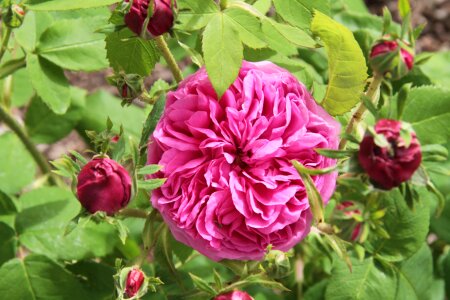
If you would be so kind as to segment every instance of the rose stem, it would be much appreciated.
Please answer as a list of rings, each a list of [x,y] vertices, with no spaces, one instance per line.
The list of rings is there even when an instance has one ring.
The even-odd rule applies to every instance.
[[[39,151],[34,144],[27,135],[24,130],[10,114],[6,110],[1,104],[0,107],[0,120],[3,120],[6,125],[17,135],[31,155],[39,167],[43,174],[49,174],[49,183],[56,186],[56,182],[52,176],[51,171],[51,167],[46,159]]]
[[[358,108],[353,115],[345,131],[347,135],[351,134],[361,120],[367,108],[365,107],[364,103],[360,103]],[[373,78],[365,95],[371,99],[372,103],[376,102],[375,98],[378,90],[383,80],[383,76],[376,73]],[[344,149],[348,141],[345,137],[341,141],[339,147],[340,150]]]
[[[5,31],[0,50],[0,61],[1,61],[6,51],[9,41],[11,34],[11,28],[5,26]]]
[[[139,209],[129,208],[124,208],[126,209],[122,209],[119,213],[120,216],[138,218],[147,219],[148,215],[149,214],[145,211]]]
[[[171,71],[177,83],[181,82],[183,80],[183,76],[181,71],[178,65],[167,44],[163,36],[162,35],[157,37],[156,36],[155,41],[157,46],[161,52]]]
[[[43,174],[49,174],[49,181],[51,185],[56,185],[56,181],[54,179],[51,175],[51,167],[46,159],[39,151],[34,144],[27,135],[23,129],[1,104],[0,106],[0,120],[3,120],[8,127],[17,135],[31,155],[39,167]],[[11,28],[5,27],[4,37],[1,44],[0,53],[0,61],[1,61],[6,51],[9,41],[11,34]]]

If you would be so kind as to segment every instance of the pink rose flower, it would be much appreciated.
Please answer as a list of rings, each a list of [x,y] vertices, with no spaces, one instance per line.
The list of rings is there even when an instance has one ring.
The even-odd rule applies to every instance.
[[[335,161],[317,154],[315,148],[337,148],[340,125],[317,104],[304,86],[289,72],[269,62],[250,63],[244,61],[238,77],[219,101],[204,69],[200,70],[181,83],[177,91],[168,94],[165,111],[153,134],[149,147],[148,164],[159,164],[164,167],[159,176],[168,178],[165,184],[152,194],[152,205],[161,212],[176,239],[192,247],[213,260],[229,259],[252,260],[262,259],[269,244],[276,250],[287,251],[309,234],[312,216],[303,182],[290,161],[296,159],[309,168],[324,168],[334,165]],[[312,177],[326,203],[335,189],[336,173]]]
[[[236,290],[228,293],[219,295],[214,298],[214,300],[253,300],[253,298],[247,293],[243,291]]]

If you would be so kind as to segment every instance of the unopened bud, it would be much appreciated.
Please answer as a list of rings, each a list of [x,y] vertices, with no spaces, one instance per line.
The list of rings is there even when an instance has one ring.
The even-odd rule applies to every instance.
[[[414,56],[412,50],[408,49],[405,43],[397,40],[382,40],[382,41],[374,45],[371,51],[370,58],[370,63],[374,72],[384,75],[389,76],[393,79],[399,79],[404,76],[413,68],[414,62]]]

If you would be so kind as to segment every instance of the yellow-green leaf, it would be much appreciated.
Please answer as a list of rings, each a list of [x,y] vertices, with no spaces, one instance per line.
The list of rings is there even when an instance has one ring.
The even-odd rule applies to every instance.
[[[350,30],[319,11],[315,11],[315,15],[311,25],[311,29],[314,34],[320,37],[324,44],[328,54],[329,62],[329,81],[325,97],[321,103],[324,108],[332,115],[340,115],[349,111],[360,101],[360,97],[364,90],[365,84],[367,77],[367,69],[365,59],[362,51]]]

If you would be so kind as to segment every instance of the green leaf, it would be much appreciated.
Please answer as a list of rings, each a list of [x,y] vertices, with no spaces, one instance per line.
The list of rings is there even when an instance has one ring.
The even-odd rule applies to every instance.
[[[113,248],[118,242],[117,235],[111,225],[107,224],[96,224],[89,222],[83,226],[77,226],[73,231],[66,235],[65,232],[67,224],[80,212],[80,204],[70,191],[57,188],[46,187],[34,190],[23,195],[20,199],[22,206],[22,211],[17,215],[15,225],[21,244],[30,250],[35,253],[44,254],[54,259],[75,260],[97,257],[101,257],[112,252]]]
[[[45,256],[37,255],[31,255],[27,256],[22,260],[16,258],[4,264],[0,269],[0,294],[7,299],[21,299],[25,300],[44,299],[65,299],[70,300],[87,299],[91,298],[83,288],[81,284],[75,276],[59,265]]]
[[[317,0],[313,1],[305,0],[273,0],[276,10],[286,21],[300,28],[306,29],[309,28],[315,10],[323,13],[329,15],[330,13],[330,4],[328,0]]]
[[[48,13],[44,12],[27,12],[26,17],[22,26],[14,31],[14,36],[16,41],[28,52],[33,52],[42,33],[52,24],[53,20],[52,16]]]
[[[327,91],[324,100],[321,102],[324,108],[332,115],[339,115],[350,111],[360,100],[361,94],[363,93],[367,76],[367,72],[366,62],[363,53],[353,36],[352,32],[342,25],[336,22],[327,16],[317,11],[312,22],[311,29],[313,33],[319,36],[325,44],[329,59],[329,81]]]
[[[69,84],[62,69],[47,60],[36,55],[32,54],[27,56],[27,69],[33,86],[36,92],[49,107],[54,112],[57,114],[64,114],[67,110],[70,104],[70,93]]]
[[[247,10],[241,8],[236,7],[232,7],[224,10],[224,16],[228,17],[230,22],[234,25],[234,27],[239,33],[239,35],[243,43],[254,49],[266,47],[266,43],[264,40],[264,36],[262,32],[261,26],[261,22],[258,17],[252,14]]]
[[[398,2],[398,6],[399,12],[401,17],[404,18],[411,12],[411,8],[410,5],[409,0],[399,0]]]
[[[325,279],[321,281],[317,283],[316,283],[307,289],[303,296],[304,296],[303,300],[321,300],[325,299],[325,293],[328,282],[328,281],[329,280]]]
[[[113,131],[119,133],[119,125],[123,125],[126,134],[129,134],[136,137],[140,136],[142,125],[145,119],[145,111],[133,105],[126,107],[121,107],[121,99],[113,96],[102,90],[99,91],[86,97],[86,104],[83,111],[82,118],[76,127],[80,132],[84,133],[85,130],[93,130],[100,132],[106,129],[106,121],[109,116],[115,126]]]
[[[270,9],[272,5],[272,0],[257,0],[253,5],[253,7],[261,13],[263,14],[267,14],[267,13]]]
[[[422,244],[422,248],[407,260],[398,265],[384,262],[377,262],[371,257],[362,261],[352,258],[353,268],[352,272],[349,271],[345,264],[340,260],[335,259],[329,284],[326,290],[325,300],[344,299],[367,300],[387,299],[386,300],[406,299],[417,300],[433,300],[432,294],[433,276],[433,263],[430,250],[426,244]]]
[[[307,194],[310,207],[314,218],[316,223],[319,224],[323,222],[324,220],[323,207],[324,209],[323,201],[319,192],[316,187],[314,182],[310,176],[310,175],[305,172],[305,167],[299,162],[293,159],[292,163],[298,172],[304,184]]]
[[[414,203],[414,207],[411,209],[406,202],[398,188],[390,192],[383,195],[379,201],[381,201],[381,207],[386,208],[386,213],[383,219],[384,226],[388,231],[390,239],[379,239],[373,242],[374,251],[384,259],[390,261],[399,261],[409,257],[419,250],[426,238],[429,228],[430,210],[427,202],[429,193],[425,192],[421,192],[419,201]]]
[[[431,57],[421,68],[425,75],[429,77],[434,83],[443,87],[450,87],[450,51],[444,51],[440,52],[433,53]]]
[[[355,151],[349,150],[343,150],[325,149],[313,149],[318,153],[326,157],[333,158],[337,159],[348,158],[355,154]]]
[[[448,252],[444,260],[443,259],[443,264],[442,268],[443,268],[446,291],[446,294],[449,295],[450,293],[450,252]],[[436,299],[438,299],[437,297]]]
[[[143,167],[138,170],[137,174],[144,175],[150,175],[155,173],[161,170],[162,166],[158,165],[148,165],[144,167]]]
[[[152,110],[145,121],[143,126],[142,131],[139,147],[141,149],[140,156],[140,164],[145,164],[147,157],[147,147],[149,139],[155,129],[158,122],[164,110],[166,99],[165,94],[161,94],[152,109]]]
[[[137,74],[143,76],[148,76],[151,72],[156,64],[159,60],[159,52],[153,40],[145,40],[137,36],[126,28],[122,30],[108,35],[106,39],[106,44],[107,56],[111,65],[116,72],[124,72],[128,74]]]
[[[177,17],[177,23],[179,23],[176,27],[183,30],[192,31],[198,30],[206,26],[211,20],[219,11],[217,4],[212,0],[204,0],[200,1],[196,0],[184,0],[177,3],[179,7],[179,13]]]
[[[13,214],[17,213],[17,209],[16,206],[13,201],[7,194],[0,190],[0,216],[2,215],[6,215]]]
[[[246,277],[241,280],[234,283],[225,288],[221,291],[221,293],[231,291],[231,290],[241,288],[250,285],[255,284],[262,285],[260,286],[271,288],[283,291],[290,291],[289,289],[285,287],[282,283],[275,281],[269,278],[264,274],[254,274]]]
[[[156,245],[154,253],[156,259],[165,269],[169,271],[171,275],[173,280],[182,286],[182,284],[178,273],[173,261],[173,251],[171,247],[170,238],[170,233],[166,225],[162,230],[162,231]]]
[[[94,30],[106,22],[105,18],[99,17],[94,18],[84,18],[59,20],[55,22],[44,31],[39,40],[36,51],[38,55],[44,57],[57,65],[66,69],[78,71],[93,71],[106,68],[108,65],[106,58],[104,35],[99,33],[95,33]]]
[[[408,259],[400,263],[396,268],[399,275],[400,287],[404,285],[404,289],[410,291],[413,296],[404,295],[403,298],[401,295],[397,295],[397,299],[406,299],[429,300],[436,299],[432,297],[431,290],[433,283],[434,272],[433,269],[433,259],[431,251],[425,242],[420,249],[412,256]],[[402,291],[402,288],[398,289]]]
[[[186,261],[194,251],[193,248],[190,247],[185,245],[186,244],[181,243],[176,240],[171,236],[170,239],[171,249],[172,247],[173,252],[179,260],[183,263],[187,262]]]
[[[6,77],[11,75],[22,68],[26,66],[26,62],[24,57],[23,57],[15,59],[11,59],[7,61],[0,66],[0,79],[4,79]]]
[[[450,197],[447,197],[445,203],[443,210],[441,214],[438,218],[433,218],[431,222],[431,228],[434,233],[441,239],[447,242],[448,243],[450,243],[450,233],[448,229],[450,225]],[[445,183],[448,187],[447,181],[449,175],[445,176],[441,176],[445,178]]]
[[[15,72],[13,76],[12,95],[11,102],[13,106],[21,106],[25,104],[30,100],[34,93],[34,92],[29,75],[25,68],[19,70]]]
[[[151,191],[158,188],[162,186],[166,180],[165,178],[159,179],[153,179],[142,181],[138,181],[138,185],[139,189],[143,189],[147,191]]]
[[[119,0],[78,0],[74,1],[60,0],[48,0],[44,1],[34,1],[26,6],[28,9],[36,11],[58,11],[71,10],[91,8],[97,7],[106,6],[119,2]]]
[[[408,99],[405,106],[403,114],[403,120],[410,123],[413,127],[419,139],[422,144],[442,144],[447,142],[450,138],[450,91],[447,89],[436,87],[421,87],[411,89],[408,95]]]
[[[396,290],[396,276],[393,269],[384,267],[379,264],[374,262],[374,259],[370,257],[362,261],[356,259],[352,259],[352,271],[349,270],[345,262],[340,259],[334,259],[332,273],[325,294],[325,300],[341,300],[345,299],[362,300],[372,300],[383,299],[387,300],[402,299],[410,299],[408,298],[395,298]]]
[[[217,94],[219,100],[228,88],[235,80],[241,67],[243,56],[243,47],[238,33],[230,19],[222,13],[217,13],[208,24],[205,29],[202,42],[206,69],[210,80]]]
[[[16,135],[12,133],[6,133],[0,136],[0,190],[1,190],[8,194],[13,194],[18,192],[33,181],[36,171],[36,166],[31,156]]]
[[[91,299],[112,299],[114,292],[114,283],[113,276],[115,273],[115,269],[108,265],[91,261],[81,261],[74,264],[67,265],[67,269],[72,273],[78,277],[83,279],[82,283],[89,292],[91,296]]]
[[[278,50],[277,43],[286,43],[286,41],[296,47],[311,48],[315,48],[319,47],[316,41],[307,33],[303,30],[289,25],[276,22],[268,18],[263,21],[263,30],[266,35],[266,39],[268,39],[269,43],[269,47],[273,48],[274,50]]]
[[[16,254],[16,249],[17,245],[16,234],[13,228],[9,227],[6,223],[0,222],[0,266],[2,265],[9,260],[15,258]]]
[[[65,115],[58,115],[51,111],[42,101],[38,96],[34,97],[26,113],[25,122],[29,136],[37,143],[44,143],[48,144],[56,142],[70,133],[75,127],[78,122],[81,118],[85,102],[86,91],[76,88],[71,88],[71,105]],[[58,123],[58,127],[54,125]]]
[[[276,26],[277,23],[267,18],[262,21],[262,29],[265,36],[265,39],[269,47],[279,53],[289,56],[298,54],[297,47],[290,42],[289,39],[284,36],[281,32],[283,26]],[[285,25],[288,26],[290,25]]]
[[[208,283],[201,278],[191,273],[189,273],[190,276],[193,281],[196,288],[209,294],[214,297],[217,293]]]

